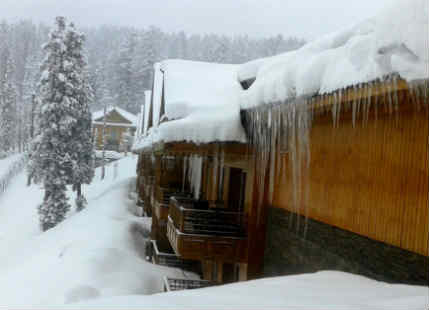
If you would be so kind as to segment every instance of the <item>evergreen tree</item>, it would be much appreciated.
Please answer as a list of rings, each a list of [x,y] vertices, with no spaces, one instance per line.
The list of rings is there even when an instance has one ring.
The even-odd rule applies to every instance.
[[[78,210],[84,209],[86,202],[81,190],[81,185],[90,183],[94,175],[94,157],[91,130],[91,124],[92,120],[90,110],[90,105],[93,99],[93,92],[89,82],[89,74],[87,70],[87,64],[83,52],[84,36],[76,31],[73,24],[69,25],[65,38],[65,44],[66,50],[64,64],[65,62],[66,93],[69,98],[69,102],[71,106],[71,116],[74,120],[71,129],[71,140],[69,140],[69,152],[72,163],[71,173],[68,175],[70,178],[67,183],[73,185],[73,190],[77,192],[76,205]]]
[[[3,152],[8,153],[14,149],[16,141],[16,128],[17,114],[16,103],[17,95],[15,86],[13,80],[14,65],[8,47],[6,47],[3,52],[2,59],[4,61],[0,79],[0,147]]]
[[[51,32],[49,42],[43,46],[46,56],[41,68],[42,74],[39,86],[41,111],[39,127],[40,133],[34,142],[31,162],[34,166],[32,170],[36,180],[43,181],[45,192],[43,203],[38,207],[41,230],[46,231],[65,219],[66,214],[70,208],[66,194],[66,187],[71,168],[71,161],[68,142],[71,138],[71,126],[72,120],[70,116],[71,109],[70,98],[66,95],[65,62],[66,47],[65,42],[66,26],[64,18],[57,17],[56,22],[56,29]]]
[[[91,118],[89,108],[89,103],[91,99],[91,89],[86,79],[85,68],[86,64],[82,54],[83,36],[75,31],[73,25],[67,27],[64,17],[56,17],[56,28],[51,34],[48,43],[43,46],[46,56],[41,68],[42,74],[39,85],[41,114],[39,127],[40,133],[33,145],[34,149],[31,161],[35,178],[43,181],[45,192],[44,201],[39,207],[39,212],[41,227],[44,231],[53,227],[64,219],[70,207],[66,194],[66,185],[71,184],[78,193],[77,203],[79,209],[83,207],[84,198],[81,194],[81,184],[90,182],[93,176],[93,151],[91,137]]]

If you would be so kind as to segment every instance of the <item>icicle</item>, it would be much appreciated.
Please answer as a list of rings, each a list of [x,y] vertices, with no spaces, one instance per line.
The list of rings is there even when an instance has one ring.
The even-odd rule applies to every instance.
[[[356,123],[357,105],[357,100],[358,92],[356,86],[353,86],[353,95],[352,112],[352,123],[354,129]]]
[[[190,159],[189,168],[189,177],[190,181],[191,189],[194,195],[194,198],[198,200],[200,198],[202,170],[202,157],[197,155],[193,155]]]
[[[338,99],[339,103],[337,107],[337,111],[336,111],[337,113],[336,120],[337,124],[336,122],[336,127],[339,127],[340,116],[342,104],[343,95],[342,93],[342,89],[340,89],[339,93],[339,97]]]
[[[214,155],[213,162],[213,169],[212,180],[213,188],[215,188],[217,184],[218,180],[218,176],[219,162],[219,152],[217,149]],[[218,198],[215,198],[215,200],[218,200]]]
[[[334,103],[331,108],[333,124],[334,127],[336,127],[337,123],[337,104],[336,95],[335,93],[335,98]]]
[[[219,200],[223,200],[223,192],[224,174],[224,151],[223,148],[221,152],[220,165],[219,179],[218,188],[218,198]]]
[[[374,99],[374,115],[376,121],[378,118],[378,106],[379,94],[377,93]]]
[[[365,127],[368,123],[369,119],[369,113],[371,108],[372,98],[372,94],[373,88],[374,86],[372,82],[368,85],[367,94],[368,101],[367,99],[367,101],[366,108],[364,116],[364,123]]]
[[[186,177],[187,173],[187,158],[185,155],[183,158],[183,169],[182,186],[182,192],[185,192]]]
[[[360,116],[361,108],[364,98],[364,86],[363,84],[359,84],[358,87],[357,105],[356,110],[356,121],[358,120]]]
[[[392,114],[393,112],[393,107],[392,92],[392,88],[390,84],[390,81],[386,81],[387,87],[388,106],[389,108],[389,114]]]

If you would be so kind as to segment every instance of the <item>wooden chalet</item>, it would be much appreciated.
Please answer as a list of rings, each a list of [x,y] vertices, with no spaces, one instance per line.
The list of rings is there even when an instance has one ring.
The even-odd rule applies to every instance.
[[[137,116],[118,107],[109,107],[106,112],[105,136],[106,138],[106,150],[120,151],[120,144],[123,136],[128,130],[132,137],[135,133],[137,124]],[[93,113],[92,121],[93,133],[96,149],[102,149],[103,137],[104,115],[104,109]]]
[[[241,74],[239,68],[235,68],[238,79],[231,81],[218,75],[216,65],[204,65],[202,73],[185,61],[171,61],[155,66],[154,85],[149,109],[148,132],[133,148],[139,155],[140,196],[153,217],[152,238],[183,260],[200,261],[204,281],[224,283],[261,277],[329,270],[339,270],[363,275],[387,282],[427,285],[429,265],[428,153],[429,83],[426,60],[420,54],[402,46],[393,47],[384,41],[376,56],[384,75],[368,79],[375,69],[361,80],[345,75],[334,83],[324,92],[312,82],[308,88],[313,91],[297,93],[296,87],[275,87],[301,75],[292,70],[302,68],[308,58],[321,61],[328,59],[319,46],[337,51],[336,60],[340,64],[348,55],[337,52],[338,44],[350,44],[343,37],[352,35],[348,32],[338,41],[316,42],[300,51],[254,63]],[[229,121],[224,126],[243,130],[244,136],[229,137],[209,122],[218,123],[215,105],[205,110],[202,120],[210,124],[194,123],[193,102],[202,102],[201,92],[219,104],[236,94],[239,99],[238,120],[229,105],[220,106]],[[424,78],[406,79],[410,74],[410,65],[403,71],[384,66],[394,53],[413,63],[413,67]],[[326,72],[336,73],[336,61],[325,65]],[[211,92],[206,87],[217,83],[226,89]],[[227,88],[238,83],[242,84],[240,90]],[[200,132],[213,134],[206,139]],[[217,94],[225,94],[226,98],[218,99]],[[281,65],[288,75],[282,75]]]
[[[208,281],[221,283],[247,279],[248,261],[248,220],[252,207],[252,171],[249,165],[247,144],[240,141],[213,141],[202,143],[181,141],[163,141],[146,143],[139,150],[139,175],[144,175],[149,170],[153,171],[153,183],[146,182],[147,185],[140,186],[140,195],[145,201],[145,207],[152,216],[152,237],[156,242],[158,247],[168,251],[168,247],[181,259],[199,262],[203,278]],[[167,117],[168,103],[166,99],[169,95],[168,83],[162,77],[157,104],[156,83],[154,83],[151,105],[148,109],[160,113],[160,117],[153,114],[147,123],[153,125],[154,118],[162,121],[157,126],[166,126],[175,120]],[[171,74],[167,67],[162,71],[155,66],[154,82],[165,74]],[[239,90],[238,82],[233,80],[235,67],[227,69],[235,88]],[[192,61],[184,64],[192,66]],[[145,169],[145,164],[153,166]],[[149,186],[151,193],[146,192]],[[241,128],[243,136],[245,131]],[[239,123],[239,113],[237,117]]]

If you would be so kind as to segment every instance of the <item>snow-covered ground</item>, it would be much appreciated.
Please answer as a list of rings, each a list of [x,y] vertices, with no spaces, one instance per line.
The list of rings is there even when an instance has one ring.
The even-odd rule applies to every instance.
[[[4,196],[0,197],[0,308],[105,309],[283,309],[419,309],[426,310],[429,300],[427,287],[392,285],[340,272],[329,272],[272,278],[203,289],[165,293],[161,293],[163,276],[196,278],[193,274],[176,269],[159,266],[146,262],[143,243],[149,232],[150,220],[133,216],[134,202],[128,198],[130,189],[134,184],[136,157],[132,156],[119,160],[116,174],[113,165],[108,166],[105,180],[100,182],[100,168],[92,185],[85,187],[85,193],[89,203],[88,208],[79,213],[71,211],[67,219],[55,228],[43,233],[39,230],[36,206],[43,198],[43,190],[38,185],[26,186],[26,175],[22,173],[16,177]]]
[[[363,277],[340,272],[326,271],[318,273],[270,278],[216,287],[159,294],[148,296],[127,296],[103,299],[77,304],[74,308],[85,309],[175,309],[248,309],[302,309],[371,310],[395,310],[416,309],[427,310],[429,303],[428,288],[402,285],[392,285],[376,281]]]
[[[15,162],[19,159],[21,155],[17,154],[15,154],[2,159],[0,159],[0,179],[5,175],[13,164]]]
[[[88,200],[88,208],[79,213],[71,211],[67,219],[55,228],[43,233],[38,228],[37,205],[42,201],[43,191],[37,184],[27,188],[25,172],[15,178],[9,189],[0,200],[0,308],[26,308],[33,307],[40,308],[44,305],[57,305],[76,302],[97,297],[109,297],[121,295],[150,294],[162,291],[162,276],[184,277],[182,270],[154,265],[144,260],[144,241],[149,232],[150,222],[142,218],[135,217],[132,213],[135,204],[128,198],[130,188],[133,184],[135,175],[136,157],[130,156],[119,161],[116,179],[113,166],[108,166],[105,180],[100,182],[99,169],[92,185],[85,187],[85,193]],[[196,278],[193,274],[186,273],[187,277]],[[69,196],[74,197],[70,191]]]
[[[125,156],[124,153],[113,151],[106,150],[105,153],[105,158],[109,160],[116,160],[120,159]],[[96,150],[95,153],[96,158],[98,159],[102,159],[103,155],[103,151],[101,150]]]

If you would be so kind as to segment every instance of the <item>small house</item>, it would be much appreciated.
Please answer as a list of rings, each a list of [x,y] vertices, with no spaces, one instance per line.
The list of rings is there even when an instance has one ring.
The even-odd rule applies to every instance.
[[[135,134],[138,117],[135,115],[119,107],[110,107],[106,109],[106,115],[104,118],[104,110],[97,111],[93,113],[92,118],[94,142],[97,150],[101,150],[103,143],[103,131],[105,138],[105,149],[113,151],[123,151],[120,146],[127,134],[130,138]],[[126,146],[129,150],[132,145]]]

